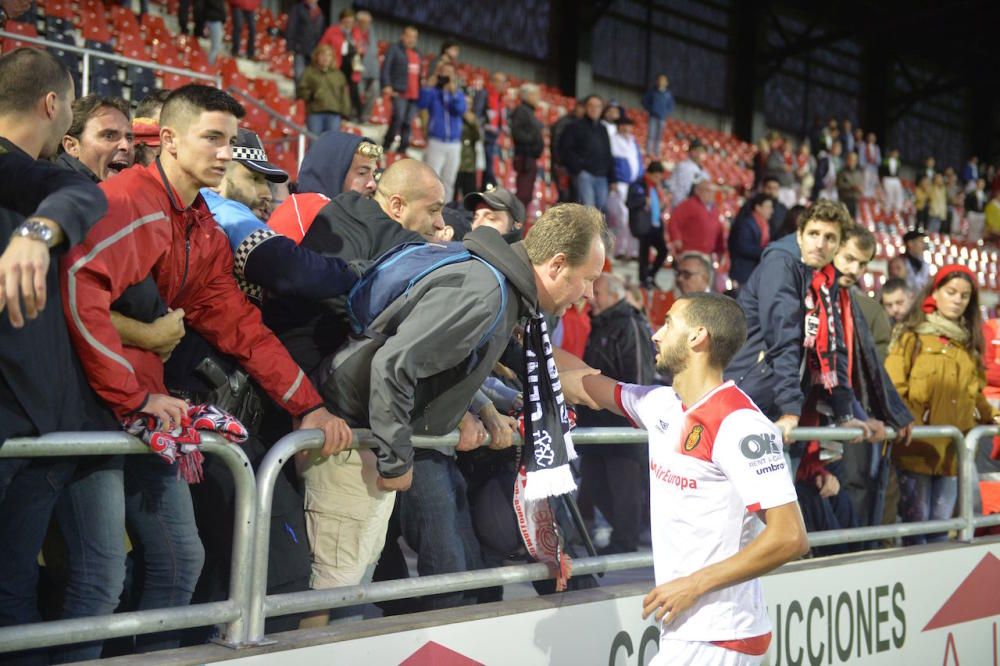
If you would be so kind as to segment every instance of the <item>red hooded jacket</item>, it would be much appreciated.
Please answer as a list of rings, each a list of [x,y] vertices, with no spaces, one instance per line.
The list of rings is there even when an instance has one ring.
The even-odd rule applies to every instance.
[[[184,308],[186,323],[220,351],[235,357],[277,403],[296,416],[322,405],[320,396],[272,332],[264,326],[259,310],[249,303],[233,277],[233,256],[226,234],[219,228],[200,195],[185,209],[156,161],[148,167],[134,167],[99,185],[109,201],[108,213],[63,260],[62,282],[63,300],[68,328],[90,384],[120,418],[143,408],[150,393],[165,393],[162,362],[154,353],[124,346],[110,319],[110,306],[127,288],[151,274],[165,303],[173,309]]]

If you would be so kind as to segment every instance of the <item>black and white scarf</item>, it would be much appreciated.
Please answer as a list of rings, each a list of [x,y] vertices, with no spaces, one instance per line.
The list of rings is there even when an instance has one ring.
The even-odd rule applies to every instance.
[[[534,314],[528,322],[523,339],[526,381],[525,411],[523,417],[523,444],[518,461],[518,473],[515,483],[513,503],[522,538],[529,553],[533,558],[549,565],[557,582],[557,590],[564,590],[572,568],[548,498],[573,492],[577,488],[569,464],[576,456],[570,433],[571,424],[568,409],[563,396],[545,320],[540,314]]]

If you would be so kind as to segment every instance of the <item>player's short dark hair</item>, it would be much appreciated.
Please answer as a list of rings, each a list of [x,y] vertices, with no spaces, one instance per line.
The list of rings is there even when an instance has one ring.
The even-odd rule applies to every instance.
[[[137,106],[135,114],[135,118],[153,118],[162,107],[172,92],[171,90],[163,89],[154,89],[146,97],[141,100]]]
[[[198,84],[188,84],[173,91],[167,98],[161,111],[160,126],[176,126],[186,114],[206,112],[224,112],[232,115],[241,120],[246,114],[243,106],[227,93],[217,88]]]
[[[66,97],[73,88],[74,84],[69,70],[63,62],[47,51],[33,48],[22,47],[14,50],[0,57],[0,115],[29,112],[44,97],[52,91],[61,97]]]
[[[902,290],[908,293],[912,292],[906,280],[903,278],[894,277],[889,279],[884,283],[880,292],[880,296]]]
[[[121,98],[93,94],[76,99],[72,105],[73,115],[73,120],[66,134],[77,139],[81,138],[87,122],[101,109],[110,108],[120,111],[127,121],[131,121],[128,102]]]
[[[687,301],[688,305],[682,317],[690,327],[704,327],[708,333],[710,346],[709,361],[712,366],[720,369],[725,368],[747,340],[747,324],[746,317],[742,309],[734,299],[720,294],[705,292],[678,296],[677,301]]]

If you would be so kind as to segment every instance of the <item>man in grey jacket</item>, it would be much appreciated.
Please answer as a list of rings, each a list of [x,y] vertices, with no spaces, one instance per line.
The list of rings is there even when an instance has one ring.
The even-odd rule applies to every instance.
[[[304,471],[308,520],[314,555],[314,588],[357,583],[370,574],[381,550],[396,490],[410,490],[402,498],[401,523],[408,542],[419,554],[418,569],[421,575],[468,570],[483,566],[471,524],[464,484],[451,451],[423,450],[415,454],[410,442],[413,435],[444,435],[465,423],[460,449],[474,449],[485,441],[468,412],[479,408],[478,415],[500,446],[510,445],[513,422],[501,420],[491,405],[473,398],[503,352],[518,324],[539,310],[558,315],[582,297],[592,295],[592,285],[602,271],[608,241],[602,216],[596,209],[570,204],[549,209],[523,241],[509,246],[495,229],[481,227],[465,237],[466,248],[498,270],[504,277],[502,286],[489,267],[476,260],[433,270],[392,303],[372,323],[373,330],[392,331],[384,341],[356,337],[321,364],[319,372],[326,404],[353,425],[370,428],[378,441],[376,451],[351,452],[326,459],[312,458]],[[362,536],[359,550],[345,568],[345,539],[354,537],[330,526],[342,514],[349,514],[352,529]],[[429,600],[431,608],[461,603],[461,595]]]

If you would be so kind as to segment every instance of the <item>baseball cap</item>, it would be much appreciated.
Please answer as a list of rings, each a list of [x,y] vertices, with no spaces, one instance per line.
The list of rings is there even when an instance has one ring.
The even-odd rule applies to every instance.
[[[143,144],[150,147],[157,147],[161,145],[160,130],[158,123],[151,118],[142,117],[138,117],[132,120],[132,129],[134,137],[134,143],[138,145]]]
[[[521,224],[525,223],[526,212],[522,203],[513,193],[503,188],[488,187],[484,192],[474,192],[467,195],[463,201],[467,210],[474,210],[479,203],[484,203],[492,210],[508,212],[516,224]]]
[[[903,241],[906,242],[916,239],[921,239],[926,237],[925,233],[919,230],[914,229],[905,233],[903,237]]]
[[[236,143],[233,149],[233,159],[252,171],[263,174],[270,182],[283,183],[289,179],[288,173],[269,162],[261,141],[256,133],[248,129],[239,128]]]

